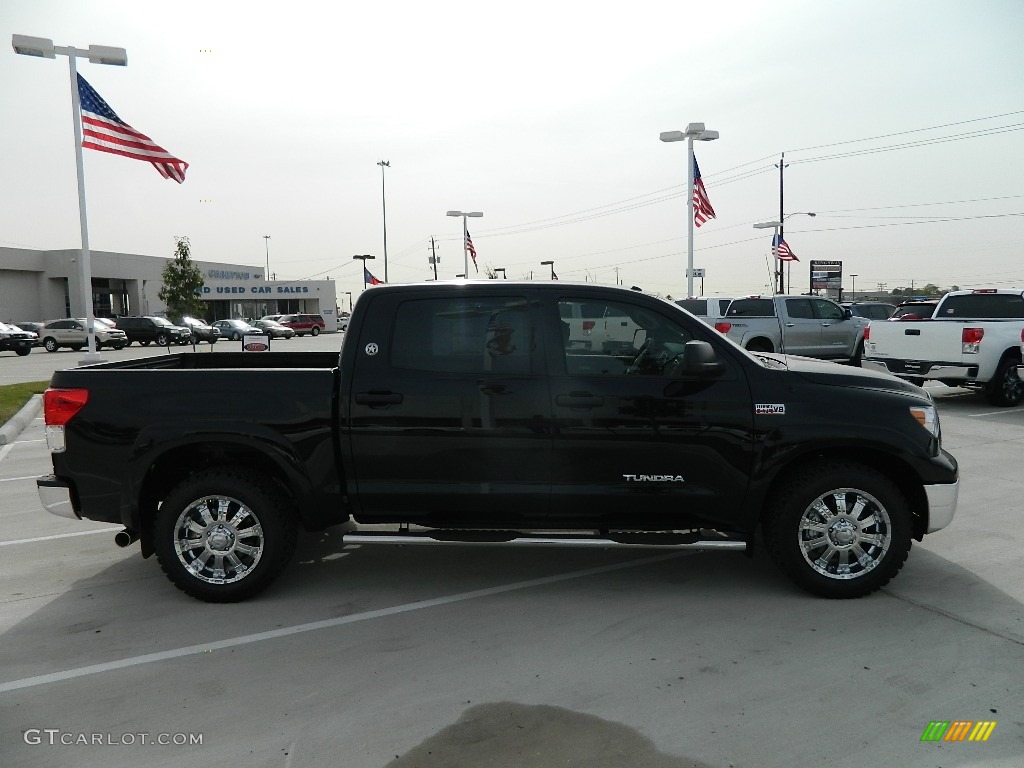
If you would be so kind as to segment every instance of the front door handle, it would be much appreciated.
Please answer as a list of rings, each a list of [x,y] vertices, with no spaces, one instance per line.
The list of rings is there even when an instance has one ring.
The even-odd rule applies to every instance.
[[[585,392],[575,392],[568,394],[564,394],[556,396],[556,404],[563,407],[583,409],[599,407],[604,405],[604,398],[599,396],[595,396]]]
[[[403,395],[399,393],[395,393],[388,391],[370,391],[372,392],[357,393],[355,396],[355,402],[360,405],[375,406],[397,405],[402,403],[403,399]]]

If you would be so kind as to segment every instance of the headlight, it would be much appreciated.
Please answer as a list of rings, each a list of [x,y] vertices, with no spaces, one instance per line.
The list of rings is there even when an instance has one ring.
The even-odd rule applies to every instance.
[[[933,436],[938,437],[940,432],[938,414],[934,405],[928,406],[911,406],[909,410],[911,414],[919,424],[930,432]]]

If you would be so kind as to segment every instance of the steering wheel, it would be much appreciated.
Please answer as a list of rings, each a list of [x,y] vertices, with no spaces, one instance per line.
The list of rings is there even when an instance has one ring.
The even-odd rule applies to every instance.
[[[627,368],[625,372],[627,375],[638,373],[641,369],[641,365],[644,360],[651,345],[651,341],[648,337],[638,350],[636,355]]]

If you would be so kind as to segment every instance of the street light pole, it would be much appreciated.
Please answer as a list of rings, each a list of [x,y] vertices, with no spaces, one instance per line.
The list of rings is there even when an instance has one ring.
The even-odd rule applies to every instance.
[[[754,223],[753,227],[757,229],[773,229],[773,241],[777,246],[779,233],[782,226],[781,221],[770,221],[766,222]],[[772,289],[773,293],[779,293],[781,292],[776,282],[777,277],[781,272],[781,262],[778,257],[778,252],[776,248],[774,255],[774,259],[775,269],[772,275]]]
[[[791,217],[798,215],[806,215],[810,217],[816,217],[816,212],[794,212],[780,217],[780,227],[778,233],[779,242],[784,239],[784,228],[782,224]],[[786,277],[786,283],[783,287],[783,293],[788,293],[791,289],[791,270],[792,262],[787,262]],[[781,200],[781,180],[780,182],[780,202]],[[780,273],[781,271],[781,262],[779,262]]]
[[[349,302],[349,311],[351,312],[353,308],[352,293],[353,292],[346,291],[345,294],[348,298]]]
[[[556,279],[555,276],[555,272],[553,268],[554,261],[552,260],[541,261],[541,266],[546,265],[550,267],[550,278],[552,281]]]
[[[464,268],[464,273],[462,277],[468,276],[468,265],[469,261],[468,248],[468,232],[467,217],[482,217],[483,213],[478,211],[474,212],[467,212],[451,210],[445,214],[450,217],[462,217],[463,223]]]
[[[268,281],[270,280],[269,253],[269,239],[272,237],[269,235],[264,235],[263,237],[265,241],[266,251],[266,265],[265,280]]]
[[[502,279],[507,279],[506,269],[504,268],[499,267],[497,268],[493,268],[494,273],[496,274],[500,272],[502,275]]]
[[[856,301],[855,281],[856,281],[857,274],[851,274],[852,282],[852,289],[851,291],[852,295],[851,300]]]
[[[12,45],[17,54],[53,59],[58,54],[68,57],[72,99],[72,114],[74,133],[81,236],[80,280],[82,301],[87,327],[87,351],[79,364],[95,363],[102,359],[96,349],[95,324],[92,296],[91,252],[89,247],[82,147],[82,133],[76,57],[87,57],[91,63],[127,66],[126,49],[106,46],[90,45],[88,49],[78,49],[72,46],[53,46],[53,40],[13,34]]]
[[[664,142],[670,142],[686,140],[688,157],[687,162],[687,210],[688,214],[687,233],[687,296],[693,296],[694,267],[693,254],[694,207],[693,203],[694,189],[694,164],[693,143],[694,139],[702,141],[711,141],[719,138],[719,132],[706,129],[704,123],[690,123],[685,131],[676,131],[662,132],[659,139]]]
[[[385,177],[384,170],[385,167],[390,168],[390,162],[382,160],[376,164],[381,167],[382,181],[382,203],[383,225],[383,244],[384,266],[384,282],[388,283],[388,269],[387,246],[386,219]]]

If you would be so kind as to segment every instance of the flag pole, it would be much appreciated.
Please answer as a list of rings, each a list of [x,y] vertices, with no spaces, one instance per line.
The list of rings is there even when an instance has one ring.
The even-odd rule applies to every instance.
[[[92,298],[91,254],[88,233],[86,199],[82,145],[82,132],[76,56],[77,51],[74,47],[63,48],[55,47],[55,51],[64,53],[68,56],[71,88],[74,137],[81,236],[80,275],[82,303],[86,318],[87,330],[87,352],[79,362],[84,365],[103,361],[96,349],[95,322]]]

